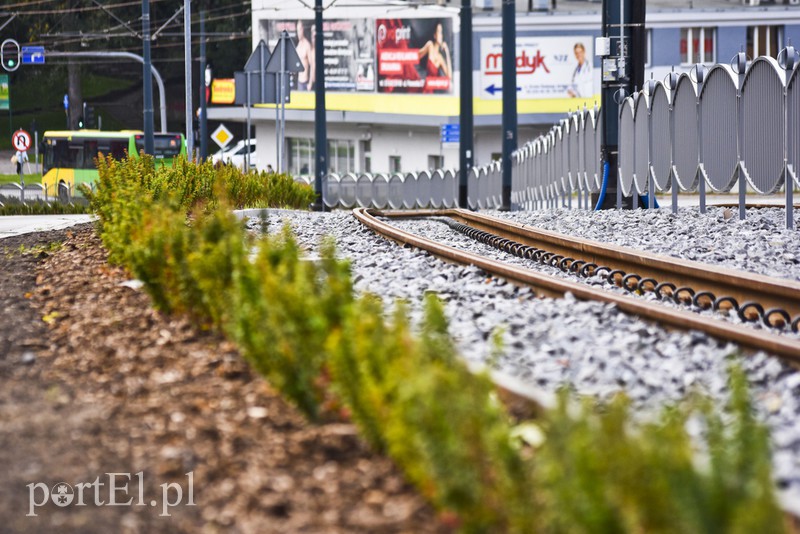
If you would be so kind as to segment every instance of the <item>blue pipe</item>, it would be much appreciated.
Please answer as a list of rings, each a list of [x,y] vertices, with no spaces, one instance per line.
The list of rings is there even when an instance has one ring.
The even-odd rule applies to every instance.
[[[608,184],[609,174],[609,163],[606,161],[604,161],[603,172],[603,177],[602,181],[600,194],[596,205],[593,211],[599,211],[604,202],[606,194]]]

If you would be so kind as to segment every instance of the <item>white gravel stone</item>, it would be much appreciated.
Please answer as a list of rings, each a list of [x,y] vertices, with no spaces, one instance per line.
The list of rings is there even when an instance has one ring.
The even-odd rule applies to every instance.
[[[800,379],[793,369],[762,353],[740,359],[736,345],[721,343],[703,334],[667,331],[619,312],[614,305],[577,301],[571,296],[559,300],[533,297],[531,290],[488,278],[480,269],[441,262],[425,253],[386,241],[360,225],[349,212],[317,213],[269,210],[270,231],[277,231],[284,222],[291,224],[300,242],[313,254],[324,235],[336,238],[338,254],[351,260],[355,291],[379,294],[390,308],[397,298],[408,300],[413,321],[421,319],[424,294],[433,290],[444,300],[452,335],[464,359],[481,363],[491,356],[493,335],[497,333],[503,340],[503,353],[495,363],[501,370],[550,392],[566,386],[579,395],[595,395],[604,399],[624,390],[645,415],[696,390],[723,401],[727,396],[728,367],[737,360],[747,372],[759,417],[772,429],[776,482],[792,505],[800,506],[800,434],[796,430],[800,409]],[[625,212],[629,220],[619,214],[566,211],[500,214],[527,223],[563,232],[664,253],[697,251],[702,241],[706,257],[723,258],[732,267],[762,271],[760,266],[772,265],[769,275],[800,279],[797,264],[785,258],[787,251],[800,249],[798,235],[780,230],[779,215],[752,214],[744,223],[733,218],[725,222],[720,211],[710,208],[710,215],[692,218],[690,211],[674,218],[667,212]],[[461,236],[440,223],[428,223],[426,231],[458,242]],[[695,233],[712,233],[717,226],[725,230],[704,239],[692,237]],[[770,242],[781,242],[780,251],[768,255]],[[259,220],[248,223],[258,232]],[[741,264],[734,264],[736,254],[743,257]],[[762,242],[752,246],[750,239]]]

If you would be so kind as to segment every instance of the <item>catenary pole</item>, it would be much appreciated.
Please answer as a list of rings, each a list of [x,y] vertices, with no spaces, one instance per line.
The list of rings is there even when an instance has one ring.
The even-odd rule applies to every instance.
[[[144,110],[143,108],[144,122],[143,128],[144,134],[144,150],[146,154],[154,154],[154,130],[153,107],[152,82],[151,53],[150,24],[150,11],[149,0],[142,0],[142,29],[143,51],[143,88]]]
[[[517,147],[516,49],[515,6],[515,0],[502,0],[502,99],[502,125],[503,129],[502,152],[502,185],[501,210],[511,210],[512,163],[511,158],[512,153]]]
[[[200,103],[199,132],[200,152],[200,160],[204,162],[208,155],[207,114],[207,89],[205,75],[206,77],[207,60],[206,56],[205,27],[205,12],[201,10],[200,15],[200,77],[200,95],[199,93]]]
[[[184,50],[185,56],[184,60],[185,66],[185,114],[186,132],[187,154],[190,159],[194,156],[193,114],[192,95],[192,74],[191,27],[191,0],[184,0]]]
[[[326,121],[325,86],[324,65],[323,20],[323,9],[322,0],[315,0],[315,24],[314,28],[315,36],[315,137],[315,183],[316,198],[312,206],[315,211],[325,211],[325,205],[323,201],[323,180],[327,174],[327,144]]]
[[[472,35],[472,0],[462,0],[460,15],[460,102],[459,173],[458,206],[468,210],[468,179],[469,173],[474,163],[473,153],[474,149],[473,142],[473,100]]]

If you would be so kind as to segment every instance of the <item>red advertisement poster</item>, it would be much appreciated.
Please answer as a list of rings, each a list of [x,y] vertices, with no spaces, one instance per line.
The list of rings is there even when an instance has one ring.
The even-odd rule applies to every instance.
[[[432,18],[428,19],[376,19],[376,44],[378,71],[378,91],[384,93],[418,93],[451,94],[453,89],[453,28],[451,19],[443,18]]]

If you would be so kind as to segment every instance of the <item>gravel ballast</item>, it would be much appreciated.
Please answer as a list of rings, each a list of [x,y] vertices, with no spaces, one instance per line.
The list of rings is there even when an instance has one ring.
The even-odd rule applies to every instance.
[[[380,294],[389,306],[397,298],[408,300],[417,319],[425,293],[436,292],[445,303],[452,335],[462,355],[470,362],[483,362],[492,356],[495,338],[502,338],[502,353],[496,361],[497,368],[550,393],[565,385],[580,395],[594,395],[606,399],[624,390],[643,413],[650,413],[696,389],[722,401],[728,396],[727,371],[733,360],[741,362],[748,375],[759,414],[773,431],[775,478],[786,505],[800,512],[800,430],[796,424],[800,410],[800,375],[780,361],[761,353],[739,360],[737,347],[696,332],[687,333],[668,331],[619,312],[613,305],[578,301],[570,295],[563,299],[537,299],[530,290],[492,279],[477,268],[447,264],[417,250],[400,247],[371,233],[348,212],[316,213],[269,210],[270,231],[277,231],[284,222],[288,222],[311,255],[323,236],[334,236],[340,256],[351,259],[356,291]],[[721,210],[717,216],[711,212],[707,226],[737,225],[720,236],[705,236],[707,247],[724,257],[738,235],[738,247],[730,254],[735,262],[740,255],[735,250],[745,249],[745,264],[755,271],[757,265],[774,265],[770,275],[797,278],[797,264],[782,256],[755,257],[755,251],[775,248],[774,244],[750,245],[749,241],[771,240],[800,244],[796,236],[781,230],[778,220],[752,215],[745,221],[724,220]],[[632,214],[649,227],[648,237],[615,242],[644,249],[667,253],[657,247],[672,243],[672,250],[691,250],[693,233],[700,223],[690,221],[690,209],[675,218],[665,212]],[[554,212],[501,214],[529,225],[538,217],[544,222],[539,227],[601,240],[605,234],[581,234],[579,229],[597,226],[610,234],[638,228],[634,221],[624,221],[625,214],[605,212],[592,225],[590,212],[560,211]],[[430,232],[453,232],[441,223],[431,222]],[[261,223],[252,218],[249,224],[256,231]],[[557,228],[558,220],[566,220],[565,229]],[[798,250],[793,244],[783,250]],[[711,261],[710,251],[702,261]],[[732,268],[747,268],[729,262]]]

